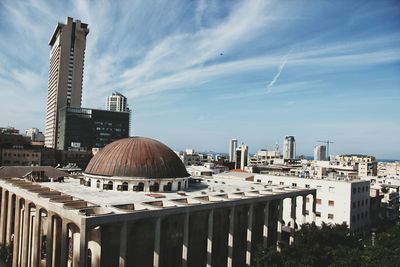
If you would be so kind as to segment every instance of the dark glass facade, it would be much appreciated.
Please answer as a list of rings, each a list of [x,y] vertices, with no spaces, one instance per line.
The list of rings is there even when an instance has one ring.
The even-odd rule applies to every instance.
[[[110,143],[116,140],[129,137],[129,122],[130,112],[120,112],[82,108],[69,107],[65,107],[60,110],[59,117],[59,122],[57,146],[57,150],[67,150],[71,148],[77,148],[78,144],[82,148],[90,149],[95,148],[101,148]]]

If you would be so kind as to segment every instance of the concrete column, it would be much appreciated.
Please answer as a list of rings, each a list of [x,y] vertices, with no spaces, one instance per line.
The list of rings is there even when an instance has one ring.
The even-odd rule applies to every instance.
[[[153,263],[153,267],[157,267],[159,266],[160,248],[160,243],[161,225],[161,217],[158,217],[156,220],[155,227],[155,231],[154,246]]]
[[[24,213],[23,223],[22,242],[22,248],[21,261],[21,265],[22,267],[26,267],[27,266],[28,256],[29,236],[30,237],[29,231],[30,227],[30,202],[26,201],[25,200]]]
[[[13,212],[14,209],[15,211],[15,206],[13,206],[13,202],[12,199],[13,195],[10,191],[9,194],[8,203],[7,214],[6,233],[6,244],[10,244],[11,240],[12,231],[12,223],[15,219],[16,218],[12,218]]]
[[[303,223],[304,225],[307,221],[306,216],[306,196],[302,196],[302,211]]]
[[[267,248],[268,244],[268,239],[269,221],[269,209],[270,203],[269,201],[265,203],[264,210],[264,216],[263,233],[263,247],[266,248]]]
[[[65,267],[67,266],[68,258],[68,223],[66,220],[62,220],[61,233],[61,241],[60,248],[61,246],[60,253],[60,267]]]
[[[229,226],[228,245],[228,252],[227,267],[232,267],[233,265],[233,251],[234,233],[234,224],[235,212],[235,208],[234,206],[230,208],[229,217]]]
[[[207,267],[211,267],[212,265],[212,250],[213,232],[213,215],[214,211],[215,210],[211,209],[208,216],[208,226],[207,245]]]
[[[148,181],[144,182],[144,190],[145,192],[149,192],[150,190],[150,186]]]
[[[292,197],[291,200],[291,214],[290,229],[290,233],[289,244],[293,244],[294,240],[295,229],[296,217],[296,197]]]
[[[184,223],[183,228],[184,226],[183,233],[183,238],[182,255],[182,267],[187,267],[188,256],[189,238],[189,212],[186,212],[184,219]]]
[[[277,250],[280,251],[280,244],[282,240],[282,229],[283,211],[283,199],[281,199],[279,200],[278,213],[277,230]]]
[[[33,256],[32,265],[33,267],[37,267],[39,265],[40,255],[40,232],[41,224],[41,216],[40,207],[36,206],[35,214],[35,218],[33,234],[32,248],[32,252]]]
[[[7,204],[8,200],[7,195],[8,197],[8,191],[7,191],[3,188],[2,192],[1,203],[0,225],[0,244],[3,245],[5,244],[6,240],[6,233],[7,215]]]
[[[15,213],[14,228],[13,247],[13,255],[12,266],[19,266],[18,260],[19,256],[19,252],[20,228],[20,201],[21,201],[19,197],[16,197],[15,206]]]
[[[54,236],[53,237],[54,230],[53,232],[54,227],[53,220],[53,213],[49,211],[48,210],[47,218],[47,222],[46,241],[46,267],[52,267],[53,249],[53,242]]]
[[[316,194],[313,194],[313,204],[311,213],[312,211],[312,220],[315,224],[316,220],[316,201],[317,197],[316,199]]]
[[[87,266],[88,250],[87,230],[86,226],[86,223],[83,219],[80,228],[80,243],[79,262],[79,267],[85,267]]]
[[[127,254],[127,238],[128,232],[127,230],[128,226],[127,222],[124,222],[122,225],[120,233],[120,244],[119,263],[119,267],[123,267],[127,266],[126,260]]]
[[[246,240],[247,242],[246,257],[246,266],[250,267],[251,263],[251,258],[252,240],[252,235],[253,217],[254,206],[252,203],[249,207],[248,215],[247,230],[247,236]]]

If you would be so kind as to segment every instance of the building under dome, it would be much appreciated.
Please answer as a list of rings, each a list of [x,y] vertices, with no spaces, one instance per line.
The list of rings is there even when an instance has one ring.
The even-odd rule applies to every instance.
[[[316,190],[286,185],[273,185],[259,181],[247,181],[241,178],[221,178],[211,177],[188,184],[189,176],[179,159],[170,149],[156,140],[140,137],[134,137],[114,142],[106,147],[94,157],[85,171],[84,181],[86,186],[81,184],[82,180],[68,177],[62,182],[33,182],[18,178],[0,178],[0,245],[10,245],[12,252],[12,266],[54,266],[105,267],[150,266],[215,267],[254,266],[254,255],[260,247],[275,247],[281,242],[293,242],[295,231],[303,222],[316,220]],[[288,212],[290,219],[285,222],[283,214]],[[111,181],[114,187],[103,190]],[[143,191],[139,190],[139,183],[143,183]],[[118,188],[128,191],[118,193]],[[154,187],[156,183],[160,184],[158,190]],[[179,181],[182,187],[179,191]],[[145,191],[159,191],[154,193]]]
[[[188,188],[188,181],[190,176],[187,172],[185,166],[176,154],[170,148],[158,141],[153,139],[142,137],[132,137],[113,142],[105,147],[92,158],[87,167],[84,173],[84,184],[94,188],[107,190],[128,191],[162,192],[183,190]]]

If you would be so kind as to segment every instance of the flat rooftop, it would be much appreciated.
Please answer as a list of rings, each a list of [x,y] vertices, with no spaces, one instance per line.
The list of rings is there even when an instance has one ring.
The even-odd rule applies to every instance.
[[[208,195],[212,196],[224,194],[233,194],[238,195],[238,193],[243,192],[249,193],[252,192],[259,191],[271,194],[277,194],[286,190],[294,191],[299,190],[299,191],[307,189],[305,188],[290,188],[286,186],[268,185],[264,183],[253,182],[236,179],[220,178],[208,178],[199,183],[190,184],[190,188],[184,191],[170,192],[142,192],[120,191],[105,190],[97,189],[81,185],[79,179],[69,178],[64,180],[64,182],[54,182],[40,183],[41,186],[50,188],[57,191],[82,199],[101,206],[107,206],[130,203],[139,203],[158,199],[167,200],[185,197],[191,198]]]
[[[215,178],[206,178],[200,182],[190,184],[190,188],[184,191],[170,192],[142,192],[120,191],[104,190],[88,187],[80,184],[80,180],[75,178],[65,178],[64,182],[50,182],[34,183],[20,179],[0,179],[0,185],[15,188],[35,202],[35,198],[40,202],[46,201],[46,202],[78,215],[88,217],[128,213],[150,210],[162,210],[166,208],[174,208],[185,207],[202,204],[223,204],[231,201],[251,199],[259,197],[264,197],[279,198],[283,195],[290,197],[297,195],[302,195],[315,193],[315,189],[277,185],[268,185],[265,183],[246,181],[241,179]]]

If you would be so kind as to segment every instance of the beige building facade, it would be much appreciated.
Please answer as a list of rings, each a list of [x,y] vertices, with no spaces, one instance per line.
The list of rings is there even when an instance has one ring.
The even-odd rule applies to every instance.
[[[86,37],[89,32],[88,25],[78,20],[74,21],[73,18],[68,17],[65,23],[58,23],[54,31],[49,43],[51,47],[49,69],[47,108],[46,115],[45,138],[45,143],[46,147],[55,148],[57,141],[58,111],[64,106],[81,107],[83,76],[86,41]]]

